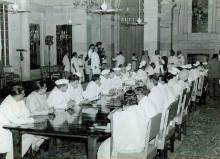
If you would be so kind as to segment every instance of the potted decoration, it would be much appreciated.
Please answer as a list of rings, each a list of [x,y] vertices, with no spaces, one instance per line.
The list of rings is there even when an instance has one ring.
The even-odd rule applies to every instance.
[[[55,44],[54,43],[54,37],[51,35],[47,35],[45,38],[45,44],[48,45],[48,49],[49,63],[49,77],[50,75],[50,53],[51,45]]]

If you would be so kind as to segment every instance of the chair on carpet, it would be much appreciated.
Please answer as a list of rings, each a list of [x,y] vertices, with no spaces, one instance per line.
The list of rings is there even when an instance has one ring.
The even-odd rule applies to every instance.
[[[160,132],[160,136],[159,134],[157,149],[158,149],[160,154],[160,158],[167,158],[167,150],[169,150],[172,152],[174,152],[174,148],[175,134],[175,120],[177,113],[178,109],[178,105],[180,97],[178,97],[174,102],[170,104],[170,105],[163,113],[161,121]],[[167,144],[167,141],[169,141],[169,144]]]
[[[176,118],[175,122],[176,120],[176,125],[177,139],[180,140],[181,140],[181,136],[182,132],[181,131],[181,127],[183,115],[185,103],[186,99],[187,89],[186,87],[181,94],[180,99],[178,105],[178,109]]]

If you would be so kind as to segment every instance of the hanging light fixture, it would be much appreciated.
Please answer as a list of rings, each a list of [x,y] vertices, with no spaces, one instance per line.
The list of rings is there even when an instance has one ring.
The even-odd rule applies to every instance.
[[[89,13],[104,14],[111,14],[118,13],[122,11],[119,7],[120,7],[121,0],[115,0],[114,7],[113,7],[111,2],[113,1],[111,0],[96,0],[96,4],[99,4],[97,9],[95,8],[93,7],[95,6],[94,4],[92,9],[92,7],[89,8],[87,5],[87,12]]]

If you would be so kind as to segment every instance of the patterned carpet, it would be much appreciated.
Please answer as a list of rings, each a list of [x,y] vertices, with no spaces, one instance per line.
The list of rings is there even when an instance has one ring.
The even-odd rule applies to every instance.
[[[187,129],[187,134],[179,145],[176,149],[175,153],[169,158],[176,159],[220,159],[220,109],[215,107],[208,107],[208,108],[203,106],[193,117],[193,118],[192,122],[188,122]]]

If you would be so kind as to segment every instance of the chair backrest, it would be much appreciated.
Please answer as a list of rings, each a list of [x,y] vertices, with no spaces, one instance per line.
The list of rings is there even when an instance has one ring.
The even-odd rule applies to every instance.
[[[178,97],[177,100],[176,100],[172,103],[168,109],[169,109],[168,117],[167,126],[168,126],[170,122],[174,119],[177,114],[178,109],[178,105],[180,97]]]
[[[183,105],[185,101],[184,101],[187,90],[187,88],[185,88],[182,92],[180,96],[179,103],[178,101],[178,106],[177,115],[181,114],[181,113],[183,106]]]
[[[156,138],[156,137],[158,134],[160,129],[160,125],[162,116],[162,113],[160,113],[151,118],[151,124],[150,128],[149,141],[150,141],[155,138]]]

